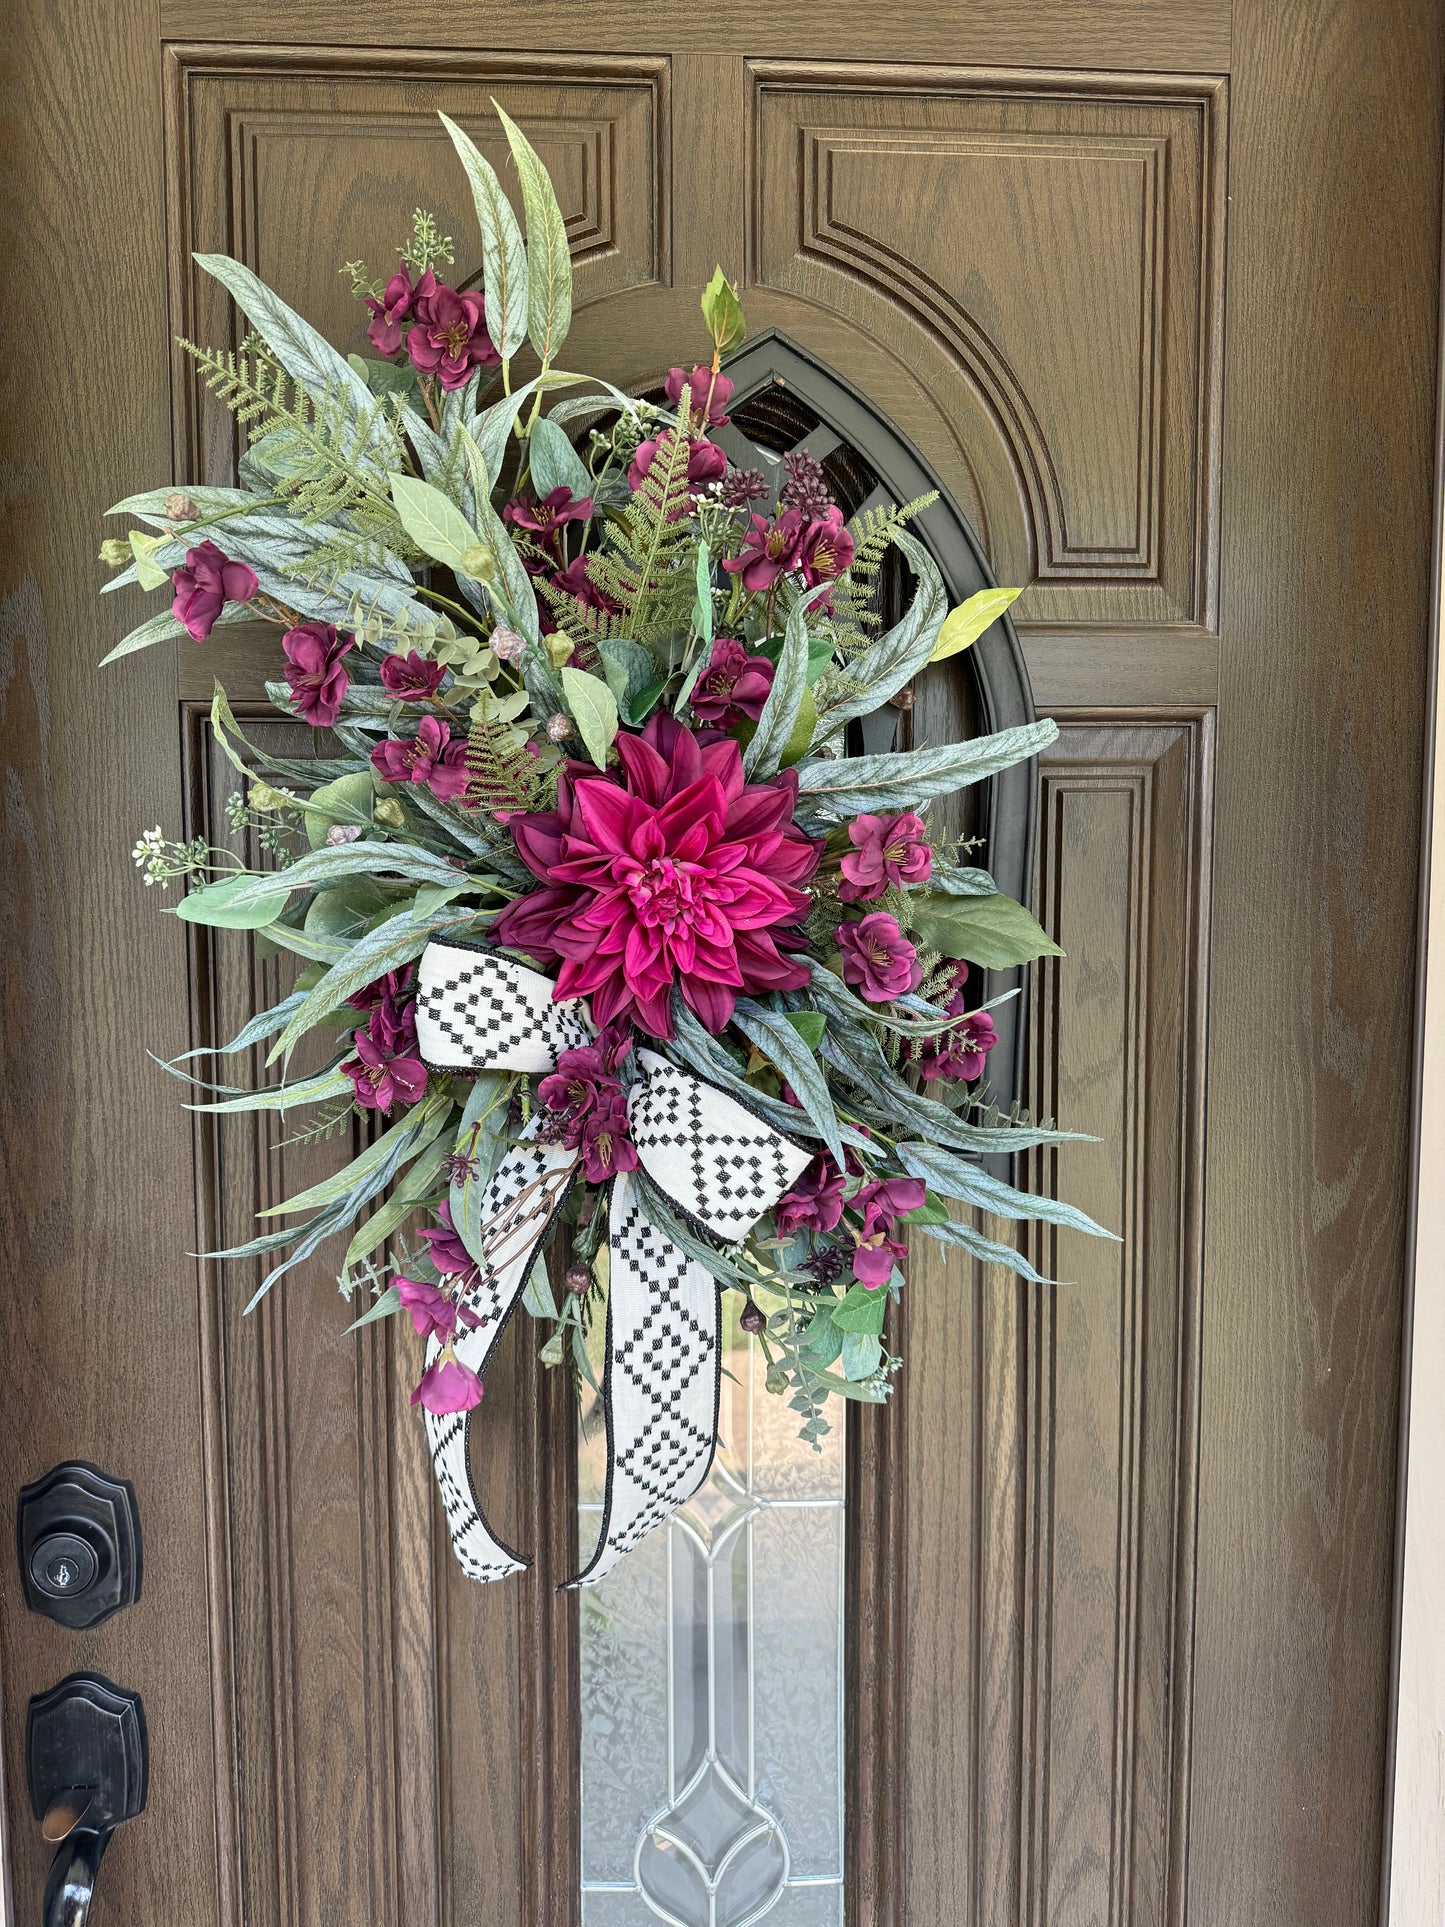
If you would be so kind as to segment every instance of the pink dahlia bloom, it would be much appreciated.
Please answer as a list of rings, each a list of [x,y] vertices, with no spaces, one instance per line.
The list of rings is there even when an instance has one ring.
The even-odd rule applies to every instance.
[[[914,812],[892,815],[861,814],[850,822],[847,833],[854,848],[843,855],[840,865],[844,881],[839,888],[840,900],[848,902],[881,897],[890,885],[895,887],[926,881],[932,870],[932,849],[926,839],[926,825]]]
[[[624,732],[616,740],[622,770],[604,776],[572,763],[559,781],[557,811],[513,815],[509,824],[522,858],[547,887],[512,903],[492,927],[492,938],[559,969],[555,997],[589,996],[598,1027],[628,1017],[656,1038],[671,1037],[669,997],[674,982],[698,1018],[714,1033],[728,1024],[738,993],[802,987],[807,970],[781,953],[778,944],[807,914],[809,897],[799,888],[815,871],[821,851],[792,823],[798,780],[791,770],[767,784],[746,784],[735,740],[704,742],[668,715],[655,717],[640,736]]]

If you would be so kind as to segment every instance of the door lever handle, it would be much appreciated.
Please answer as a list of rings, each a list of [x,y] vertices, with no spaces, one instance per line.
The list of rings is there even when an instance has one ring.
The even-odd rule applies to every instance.
[[[99,1866],[114,1829],[76,1827],[61,1840],[53,1860],[45,1892],[42,1918],[44,1927],[86,1927]]]
[[[29,1703],[27,1757],[31,1805],[46,1840],[57,1844],[44,1894],[43,1927],[86,1927],[100,1864],[116,1826],[144,1809],[148,1787],[148,1753],[144,1710],[139,1697],[94,1674],[76,1673]]]

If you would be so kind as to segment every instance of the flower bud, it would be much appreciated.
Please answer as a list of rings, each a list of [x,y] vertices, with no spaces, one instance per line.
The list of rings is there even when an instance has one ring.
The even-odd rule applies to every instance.
[[[167,496],[163,505],[165,515],[173,521],[194,521],[197,513],[194,503],[188,495],[180,491],[174,491]]]
[[[266,812],[284,808],[290,799],[283,792],[264,782],[256,782],[251,785],[248,798],[251,807],[256,810]]]
[[[486,583],[495,580],[496,568],[494,556],[488,548],[480,544],[473,544],[462,551],[458,564],[459,572],[475,581]]]
[[[561,743],[573,735],[574,731],[572,721],[565,713],[557,712],[547,719],[546,732],[550,740],[555,743]]]
[[[568,663],[574,652],[574,644],[559,632],[555,632],[544,638],[544,645],[549,659],[554,667],[561,667]]]
[[[377,820],[394,829],[404,829],[406,821],[405,814],[399,802],[394,797],[386,797],[376,803],[373,814]]]
[[[328,846],[334,847],[347,845],[359,839],[361,835],[361,825],[334,823],[328,829],[325,840]]]
[[[110,538],[103,541],[99,553],[99,558],[102,563],[113,568],[122,566],[130,562],[132,553],[128,541],[118,538]]]
[[[743,1330],[754,1335],[762,1332],[766,1326],[766,1318],[763,1312],[750,1298],[740,1315],[739,1323]]]
[[[568,1266],[564,1276],[564,1283],[567,1290],[578,1297],[585,1296],[590,1289],[593,1281],[591,1271],[587,1263],[577,1260]]]
[[[768,1369],[765,1381],[765,1389],[771,1395],[780,1397],[787,1389],[789,1380],[786,1371],[780,1364],[773,1364]]]
[[[556,1367],[563,1363],[563,1340],[560,1330],[552,1336],[541,1349],[539,1356],[543,1366]]]
[[[524,640],[516,631],[504,626],[498,626],[494,631],[491,638],[491,647],[495,654],[501,661],[510,662],[518,661],[522,656],[525,646]]]

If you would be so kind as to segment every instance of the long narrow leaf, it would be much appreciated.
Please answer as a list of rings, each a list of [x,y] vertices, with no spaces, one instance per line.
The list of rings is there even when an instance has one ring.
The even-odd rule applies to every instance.
[[[924,546],[905,530],[897,530],[893,539],[911,564],[918,582],[911,602],[898,624],[848,664],[847,677],[863,688],[819,706],[818,738],[852,719],[872,712],[903,688],[928,663],[946,611],[947,597],[939,571]]]
[[[783,1073],[841,1169],[845,1162],[839,1127],[827,1079],[817,1059],[785,1017],[767,1009],[748,998],[738,998],[732,1022]]]
[[[977,783],[1043,750],[1057,738],[1058,726],[1050,717],[970,741],[908,752],[831,760],[817,759],[798,766],[800,803],[824,807],[833,814],[844,818],[867,811],[914,808],[918,802]]]
[[[528,332],[533,347],[545,366],[554,361],[570,326],[572,313],[572,273],[565,223],[550,178],[538,155],[519,127],[493,99],[492,104],[502,123],[518,173],[526,218],[529,287]]]
[[[789,614],[781,653],[770,690],[759,719],[757,728],[743,755],[745,774],[762,779],[775,775],[796,726],[803,697],[808,687],[809,641],[806,620],[808,609],[832,587],[824,581],[802,596]]]
[[[1120,1243],[1118,1235],[1102,1227],[1077,1208],[1047,1197],[1024,1193],[982,1171],[978,1166],[952,1156],[929,1143],[904,1142],[897,1145],[898,1160],[911,1175],[921,1178],[939,1193],[983,1208],[1001,1216],[1017,1220],[1048,1222]]]

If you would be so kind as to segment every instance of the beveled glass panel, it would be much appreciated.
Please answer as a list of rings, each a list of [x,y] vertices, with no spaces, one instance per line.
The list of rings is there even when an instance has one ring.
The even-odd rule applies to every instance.
[[[680,1927],[746,1927],[766,1916],[775,1927],[842,1927],[844,1435],[841,1415],[817,1452],[797,1439],[798,1415],[764,1389],[766,1362],[759,1344],[736,1327],[737,1298],[728,1294],[718,1456],[704,1490],[581,1600],[583,1919],[586,1927],[621,1927],[653,1917]],[[584,1405],[581,1458],[582,1546],[596,1541],[606,1468],[601,1405],[591,1394]]]

